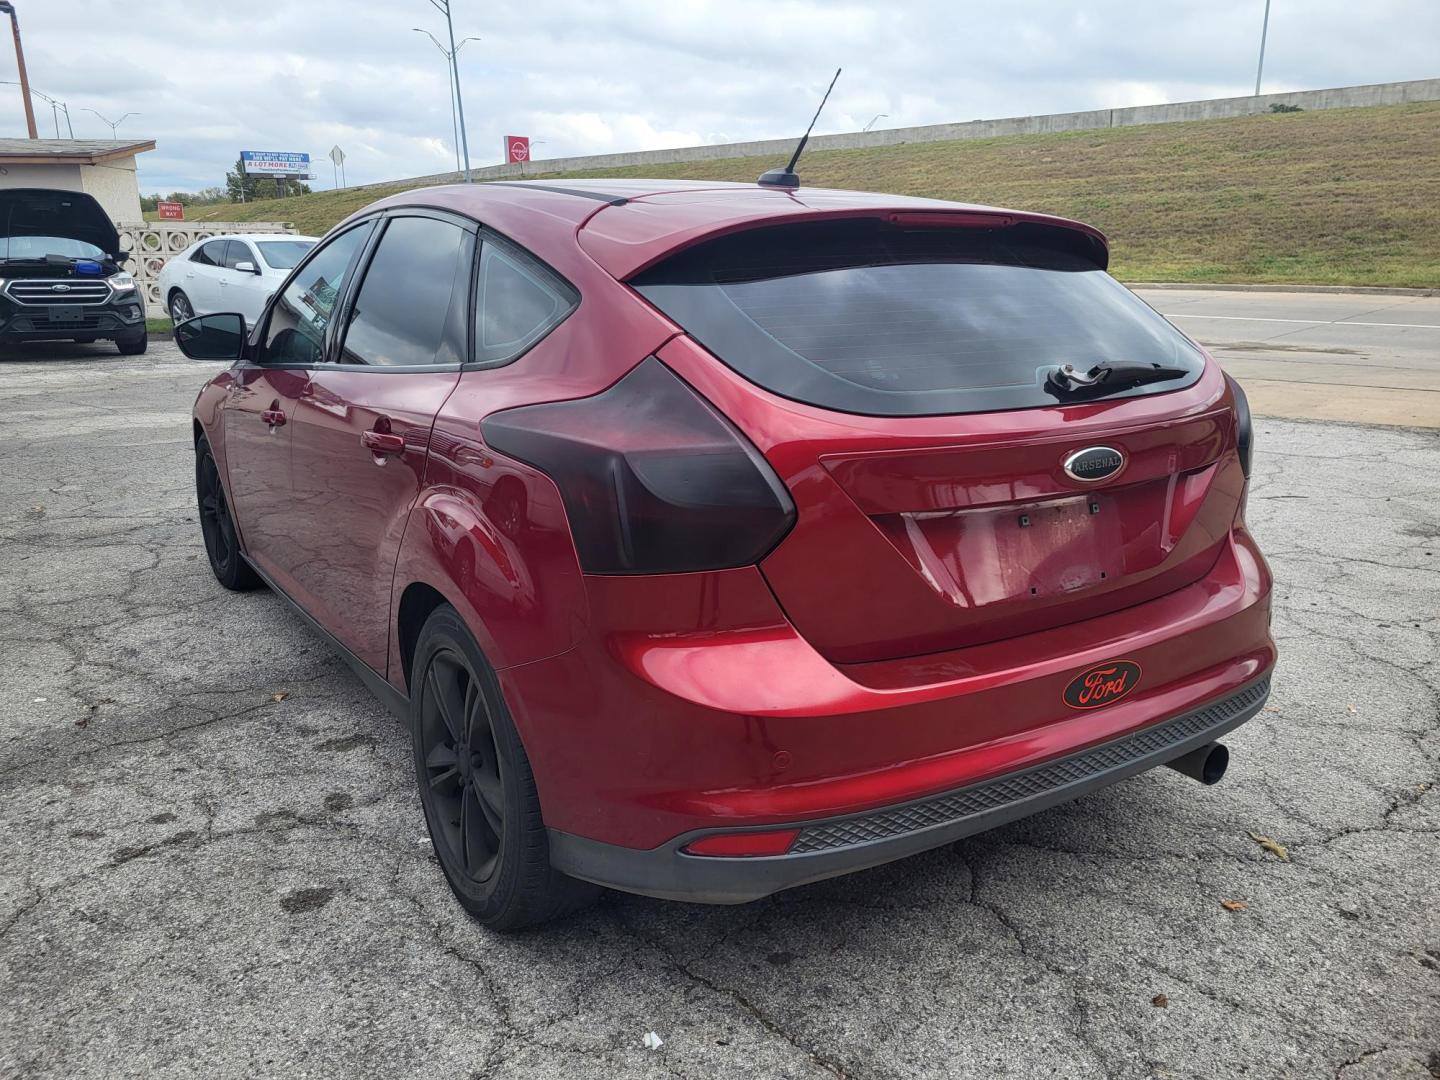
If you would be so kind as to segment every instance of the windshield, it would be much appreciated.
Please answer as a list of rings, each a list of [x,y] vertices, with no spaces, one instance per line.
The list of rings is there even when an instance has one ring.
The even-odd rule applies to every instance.
[[[749,231],[690,249],[636,278],[631,284],[721,360],[755,383],[792,399],[840,411],[879,416],[939,415],[1055,405],[1058,397],[1046,384],[1048,374],[1066,363],[1083,371],[1106,362],[1157,364],[1181,370],[1181,377],[1162,383],[1116,385],[1106,399],[1164,392],[1194,383],[1204,358],[1188,340],[1102,269],[1066,228],[1023,224],[1000,228],[905,228],[874,219],[783,226]]]
[[[43,259],[48,255],[77,259],[105,259],[105,254],[102,249],[92,244],[71,238],[42,236],[12,236],[5,239],[3,258],[11,260],[26,259]]]
[[[255,242],[265,263],[273,269],[292,269],[314,245],[315,241],[287,240],[285,241],[261,241]]]

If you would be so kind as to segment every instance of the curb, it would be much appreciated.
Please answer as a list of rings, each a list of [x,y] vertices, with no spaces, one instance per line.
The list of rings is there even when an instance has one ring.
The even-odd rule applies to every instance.
[[[1414,297],[1431,297],[1440,296],[1440,288],[1418,288],[1285,284],[1278,284],[1151,282],[1126,282],[1127,287],[1133,289],[1259,292],[1382,295]]]

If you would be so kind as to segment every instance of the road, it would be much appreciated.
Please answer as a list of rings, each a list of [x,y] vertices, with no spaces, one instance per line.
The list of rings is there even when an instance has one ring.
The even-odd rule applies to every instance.
[[[1440,428],[1440,297],[1361,294],[1138,289],[1138,294],[1192,337],[1209,347],[1223,366],[1241,380],[1257,413],[1281,417],[1342,420],[1361,423]]]
[[[1275,629],[1283,653],[1271,708],[1233,735],[1231,775],[1211,789],[1164,770],[921,857],[736,908],[702,908],[616,895],[566,923],[515,936],[492,935],[468,921],[450,897],[424,838],[406,732],[272,594],[226,595],[207,571],[195,517],[188,408],[210,366],[184,362],[166,345],[134,360],[100,346],[62,350],[64,359],[0,359],[0,702],[0,1077],[255,1076],[939,1078],[1432,1080],[1440,1064],[1440,696],[1435,644],[1440,633],[1440,440],[1428,432],[1270,419],[1260,425],[1250,517],[1278,576]],[[1285,844],[1288,862],[1261,848],[1251,833]]]

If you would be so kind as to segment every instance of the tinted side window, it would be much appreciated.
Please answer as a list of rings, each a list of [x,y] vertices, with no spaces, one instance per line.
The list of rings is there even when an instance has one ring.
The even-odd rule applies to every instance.
[[[239,262],[244,261],[254,262],[255,257],[248,244],[242,241],[230,240],[227,246],[223,265],[228,268],[234,269]]]
[[[390,367],[459,363],[458,334],[449,333],[452,303],[463,300],[468,282],[472,248],[471,235],[456,225],[435,218],[401,217],[390,220],[362,281],[350,315],[340,363]]]
[[[517,357],[569,314],[577,302],[572,290],[531,260],[487,238],[483,244],[477,287],[475,361],[482,363],[501,363]]]
[[[326,328],[355,259],[373,224],[367,222],[340,235],[317,250],[313,257],[292,279],[274,304],[259,362],[278,364],[314,364],[322,361]]]
[[[204,265],[220,265],[223,260],[223,252],[226,241],[221,240],[206,243],[199,247],[191,256],[191,261]]]

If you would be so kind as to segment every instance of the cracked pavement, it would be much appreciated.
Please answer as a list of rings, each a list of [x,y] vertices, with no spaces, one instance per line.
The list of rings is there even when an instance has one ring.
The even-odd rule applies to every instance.
[[[1333,1078],[1340,1080],[1430,1080],[1440,1072],[1440,439],[1433,432],[1260,419],[1250,519],[1276,571],[1276,634],[1283,652],[1269,709],[1230,737],[1231,773],[1212,789],[1159,769],[1077,802],[916,858],[731,909],[690,906],[610,894],[594,910],[540,930],[506,937],[481,930],[452,901],[427,847],[405,731],[272,594],[226,595],[209,575],[195,518],[188,407],[213,366],[186,362],[166,343],[142,358],[118,358],[107,345],[62,347],[0,358],[0,634],[0,1076],[782,1077]],[[1261,849],[1250,832],[1286,845],[1288,863]],[[666,1041],[659,1051],[641,1045],[651,1029]]]

